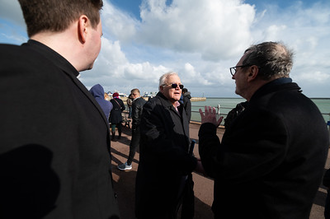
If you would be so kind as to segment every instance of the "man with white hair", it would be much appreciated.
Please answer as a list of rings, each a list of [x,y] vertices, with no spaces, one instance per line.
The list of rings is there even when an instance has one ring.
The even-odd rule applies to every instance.
[[[201,163],[189,151],[191,147],[189,136],[189,126],[187,116],[183,107],[179,102],[183,86],[177,73],[173,72],[169,72],[160,77],[158,94],[144,105],[140,127],[141,131],[140,150],[140,160],[136,180],[136,218],[141,219],[146,218],[171,219],[175,218],[182,199],[187,200],[187,196],[191,197],[190,201],[190,205],[184,202],[183,207],[183,218],[193,218],[193,197],[191,172],[201,168]],[[190,206],[188,209],[184,206]]]

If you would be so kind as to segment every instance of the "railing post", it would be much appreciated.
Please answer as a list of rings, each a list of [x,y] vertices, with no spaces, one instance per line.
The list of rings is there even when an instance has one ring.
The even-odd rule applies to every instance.
[[[218,104],[217,107],[217,114],[220,115],[220,104]]]

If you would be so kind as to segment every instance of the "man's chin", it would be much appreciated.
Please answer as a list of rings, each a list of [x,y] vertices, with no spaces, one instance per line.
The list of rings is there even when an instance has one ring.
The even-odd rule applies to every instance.
[[[87,69],[87,70],[91,70],[93,68],[94,64],[93,62]]]
[[[175,97],[174,99],[175,101],[179,101],[180,99],[180,97]]]

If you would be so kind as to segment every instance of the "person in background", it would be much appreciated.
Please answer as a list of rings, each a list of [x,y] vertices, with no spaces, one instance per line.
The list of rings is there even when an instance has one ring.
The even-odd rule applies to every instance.
[[[110,111],[112,110],[113,106],[111,102],[106,100],[105,97],[104,89],[103,88],[100,84],[95,84],[90,90],[90,92],[94,97],[100,106],[103,111],[105,115],[107,120],[108,120],[110,115]]]
[[[112,100],[110,99],[112,98],[108,95],[109,94],[105,92],[104,95],[104,99],[108,101]]]
[[[0,218],[5,219],[10,218],[85,219],[89,218],[108,219],[119,218],[119,213],[113,189],[111,166],[109,126],[103,112],[93,96],[77,77],[81,71],[91,69],[100,51],[101,45],[102,27],[100,17],[100,11],[103,6],[103,0],[19,0],[27,28],[29,41],[19,46],[0,44],[0,104],[0,133]]]
[[[295,219],[308,219],[313,202],[321,182],[329,144],[329,138],[324,120],[317,106],[303,94],[300,87],[290,79],[289,74],[293,64],[292,58],[293,54],[284,44],[275,42],[265,42],[249,47],[235,66],[229,69],[236,84],[236,93],[247,100],[248,104],[244,111],[239,114],[229,127],[227,127],[220,143],[215,131],[223,118],[216,120],[216,108],[205,107],[205,113],[200,109],[202,124],[199,131],[199,151],[205,172],[214,179],[214,200],[212,209],[216,218]]]
[[[125,106],[122,100],[119,97],[119,95],[116,91],[113,95],[113,100],[112,98],[110,102],[111,102],[113,106],[113,108],[111,111],[109,121],[111,124],[112,139],[114,142],[115,138],[115,131],[117,127],[118,133],[118,139],[122,138],[121,137],[122,129],[122,113],[124,109],[125,111]]]
[[[129,156],[126,162],[117,166],[118,169],[123,171],[124,170],[128,170],[132,169],[132,162],[134,158],[138,145],[139,147],[140,141],[140,124],[143,107],[146,102],[143,97],[140,96],[140,90],[136,88],[131,90],[131,94],[129,95],[133,98],[132,107],[132,139],[131,137]]]
[[[133,99],[134,99],[131,94],[130,94],[127,99],[128,114],[128,118],[131,118],[132,116],[132,107]]]
[[[187,115],[188,120],[190,123],[191,117],[191,93],[189,92],[187,88],[183,88],[182,91],[182,102]]]
[[[183,86],[177,73],[173,72],[169,72],[161,76],[159,82],[159,91],[157,95],[149,100],[144,106],[140,125],[141,135],[139,164],[136,179],[136,199],[135,203],[136,209],[136,217],[139,219],[149,218],[166,219],[175,219],[182,199],[187,194],[188,186],[191,185],[191,172],[195,170],[202,170],[201,163],[193,155],[189,153],[190,146],[189,131],[189,126],[187,116],[183,107],[179,102]],[[182,210],[186,215],[182,218],[193,218],[193,208],[188,210]],[[192,188],[190,187],[190,193]]]

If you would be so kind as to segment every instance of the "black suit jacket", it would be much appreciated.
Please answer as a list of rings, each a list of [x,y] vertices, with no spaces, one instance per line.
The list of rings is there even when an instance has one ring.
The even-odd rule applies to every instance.
[[[7,218],[90,218],[118,218],[117,204],[113,193],[110,166],[110,143],[108,123],[101,108],[85,87],[77,78],[78,72],[69,62],[57,53],[41,43],[31,40],[22,46],[0,45],[0,122],[0,165],[0,218]]]
[[[280,79],[269,83],[260,88],[253,96],[245,109],[232,123],[225,132],[221,144],[216,134],[216,128],[213,124],[207,123],[201,126],[199,134],[199,149],[203,165],[207,173],[215,179],[213,210],[216,218],[294,219],[308,219],[311,207],[322,178],[325,163],[329,144],[328,134],[325,122],[320,112],[314,103],[300,92],[300,88],[294,83],[281,83],[284,79]]]

